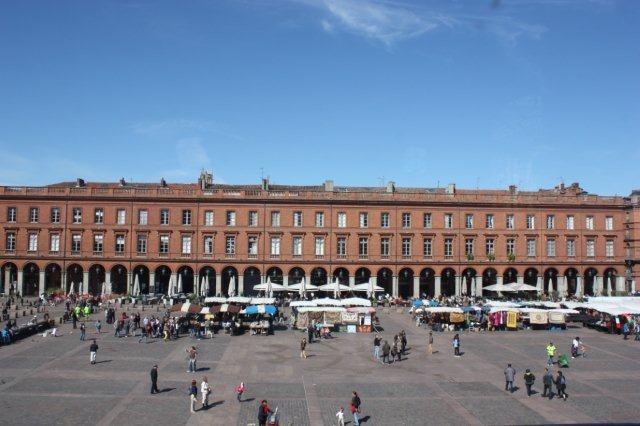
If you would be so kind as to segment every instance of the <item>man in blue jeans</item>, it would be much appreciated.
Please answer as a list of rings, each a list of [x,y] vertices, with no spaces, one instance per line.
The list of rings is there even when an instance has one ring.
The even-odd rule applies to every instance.
[[[352,395],[353,394],[350,408],[353,416],[354,426],[359,426],[359,416],[361,401],[357,393],[358,392],[353,391]]]
[[[381,338],[376,334],[374,338],[373,356],[377,362],[380,358],[380,352]]]

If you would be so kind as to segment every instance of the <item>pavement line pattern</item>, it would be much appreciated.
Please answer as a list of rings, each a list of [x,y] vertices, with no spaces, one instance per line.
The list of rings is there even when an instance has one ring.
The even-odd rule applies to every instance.
[[[310,424],[314,425],[317,424],[322,424],[322,418],[319,400],[316,391],[315,384],[309,384],[305,379],[304,374],[302,377],[302,382],[305,394],[306,403],[307,403],[308,416]]]

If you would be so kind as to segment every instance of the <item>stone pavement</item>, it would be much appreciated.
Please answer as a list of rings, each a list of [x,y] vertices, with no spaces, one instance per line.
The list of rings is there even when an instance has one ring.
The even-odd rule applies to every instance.
[[[87,338],[97,337],[99,348],[97,365],[89,365],[89,341],[79,342],[79,331],[66,324],[60,330],[62,336],[57,338],[37,336],[0,349],[0,423],[13,425],[90,424],[245,425],[256,422],[257,406],[263,398],[281,413],[281,425],[332,425],[340,405],[347,413],[352,389],[358,391],[363,403],[364,425],[473,424],[630,423],[640,420],[640,343],[578,327],[562,332],[529,331],[461,334],[463,357],[452,357],[451,333],[436,333],[435,340],[436,355],[426,355],[426,331],[415,327],[406,313],[380,313],[384,338],[390,340],[401,328],[407,331],[410,350],[406,360],[390,365],[377,364],[371,357],[372,335],[339,334],[336,338],[308,345],[309,359],[299,359],[298,343],[303,334],[298,331],[277,331],[274,336],[230,336],[218,334],[211,340],[193,340],[187,337],[171,342],[159,340],[139,344],[137,338],[114,338],[111,326],[98,337],[90,321]],[[546,360],[544,350],[549,340],[555,341],[560,353],[568,353],[573,335],[580,335],[588,348],[588,357],[571,361],[566,371],[569,397],[567,401],[542,399],[539,394],[527,399],[522,377],[525,368],[531,368],[537,378],[534,389],[539,392]],[[189,414],[187,388],[192,377],[200,381],[205,374],[213,388],[212,407]],[[508,361],[517,369],[516,386],[521,387],[513,395],[504,391],[503,370]],[[184,349],[192,343],[199,347],[198,373],[188,374]],[[160,395],[150,395],[149,370],[154,363],[158,363]],[[248,387],[242,402],[236,402],[233,387],[242,380]]]

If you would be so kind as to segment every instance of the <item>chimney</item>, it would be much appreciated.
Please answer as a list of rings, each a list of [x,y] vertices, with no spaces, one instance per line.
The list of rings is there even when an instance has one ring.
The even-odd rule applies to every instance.
[[[161,178],[160,182],[160,186],[164,188],[168,187],[167,186],[166,180],[163,178]]]
[[[126,184],[126,182],[124,178],[122,178],[119,180],[120,186],[124,187]]]
[[[267,191],[269,191],[269,177],[265,177],[267,178],[262,178],[262,190]]]
[[[198,183],[201,189],[204,190],[213,185],[213,174],[206,171],[206,170],[202,169],[200,175],[198,179]]]
[[[77,178],[76,183],[76,187],[85,187],[86,185],[85,180],[81,178]]]
[[[393,181],[389,181],[387,184],[386,188],[386,192],[389,193],[394,193],[395,191],[395,182]]]
[[[454,195],[455,193],[456,188],[455,183],[450,183],[447,185],[446,192],[444,192],[448,195]]]
[[[334,190],[334,184],[333,180],[325,180],[324,185],[324,191],[329,192],[333,192]]]
[[[515,195],[517,192],[517,186],[515,185],[510,185],[509,188],[509,192],[511,195]]]

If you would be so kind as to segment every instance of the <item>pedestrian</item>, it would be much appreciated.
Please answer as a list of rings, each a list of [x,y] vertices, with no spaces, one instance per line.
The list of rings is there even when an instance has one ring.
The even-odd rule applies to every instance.
[[[95,327],[98,334],[102,333],[101,332],[101,329],[102,325],[101,320],[100,322],[99,318],[95,324]]]
[[[73,311],[72,314],[72,319],[73,329],[76,329],[77,327],[78,316],[77,315],[75,311]]]
[[[352,394],[351,404],[350,407],[353,418],[354,426],[359,426],[359,417],[360,411],[361,401],[356,391],[353,391]]]
[[[548,366],[552,366],[554,364],[554,360],[553,359],[555,355],[556,351],[556,347],[554,346],[553,342],[550,342],[548,346],[546,347],[546,351],[548,358],[547,364]]]
[[[151,382],[151,394],[158,393],[159,393],[158,386],[157,388],[158,372],[158,366],[154,365],[151,370],[150,372]]]
[[[143,339],[144,341],[145,339],[145,343],[148,343],[148,333],[145,325],[144,327],[141,327],[141,333],[138,343],[141,343]]]
[[[80,340],[83,341],[85,340],[85,334],[86,329],[84,321],[80,326]]]
[[[90,362],[91,364],[95,364],[96,362],[96,358],[97,354],[98,346],[95,339],[93,339],[89,349],[90,349]]]
[[[270,414],[272,413],[271,409],[270,409],[266,400],[262,400],[258,410],[258,418],[259,426],[266,426],[266,424]]]
[[[197,399],[197,390],[198,392],[197,384],[196,380],[192,380],[189,389],[189,397],[190,411],[191,413],[195,413],[195,406]]]
[[[373,355],[375,360],[378,361],[380,358],[380,351],[381,339],[377,333],[374,338],[373,345]]]
[[[624,337],[623,338],[624,340],[628,340],[629,329],[629,325],[628,322],[624,322],[624,323],[622,326],[622,333]]]
[[[552,374],[547,367],[546,369],[545,367],[545,373],[543,377],[543,382],[544,388],[543,392],[542,397],[547,397],[551,399],[553,395],[552,387],[554,380]]]
[[[402,345],[402,340],[400,340],[399,344],[396,344],[394,345],[396,350],[396,359],[397,361],[401,361],[402,360],[401,357],[403,352]]]
[[[636,319],[635,321],[634,330],[635,338],[634,336],[634,341],[640,341],[640,320]]]
[[[306,351],[306,346],[307,342],[305,337],[303,337],[300,343],[300,357],[305,359],[307,358]]]
[[[428,340],[428,353],[429,355],[433,354],[433,335],[432,331],[429,331]]]
[[[580,339],[577,335],[573,340],[571,350],[572,358],[574,358],[574,359],[579,356],[580,340]]]
[[[188,368],[187,372],[190,373],[195,373],[197,369],[196,365],[197,355],[197,351],[195,347],[196,346],[190,346],[192,347],[186,349],[187,356],[189,364],[188,363]]]
[[[558,371],[555,381],[558,396],[563,398],[566,402],[567,396],[566,389],[566,379],[562,372]]]
[[[308,340],[309,344],[313,343],[314,325],[315,324],[309,324],[307,328]]]
[[[390,355],[390,359],[389,363],[393,362],[394,364],[398,353],[397,342],[394,342],[392,346],[391,347]]]
[[[531,369],[526,369],[524,376],[524,380],[527,391],[527,397],[530,397],[532,393],[532,387],[535,381],[535,375],[529,370]]]
[[[242,382],[235,387],[235,391],[236,393],[238,402],[241,402],[241,399],[242,395],[245,391],[245,386],[244,382]]]
[[[385,362],[388,363],[390,362],[389,358],[390,352],[390,346],[387,340],[384,340],[382,347],[382,363],[384,364]]]
[[[210,395],[212,391],[211,387],[208,383],[208,380],[206,376],[205,376],[202,381],[201,386],[201,391],[202,407],[204,408],[208,408],[209,404],[209,395]]]
[[[342,406],[341,406],[336,414],[337,420],[337,426],[343,426],[345,425],[344,416],[344,410]]]
[[[459,334],[455,334],[452,344],[454,349],[454,356],[456,357],[460,357],[460,339]]]
[[[516,373],[516,370],[510,365],[512,364],[508,364],[504,371],[505,381],[505,391],[510,391],[508,392],[513,393],[514,389],[513,385]]]
[[[404,355],[406,350],[407,343],[407,339],[405,330],[401,330],[400,335],[400,345],[401,343],[400,349],[402,354]]]

